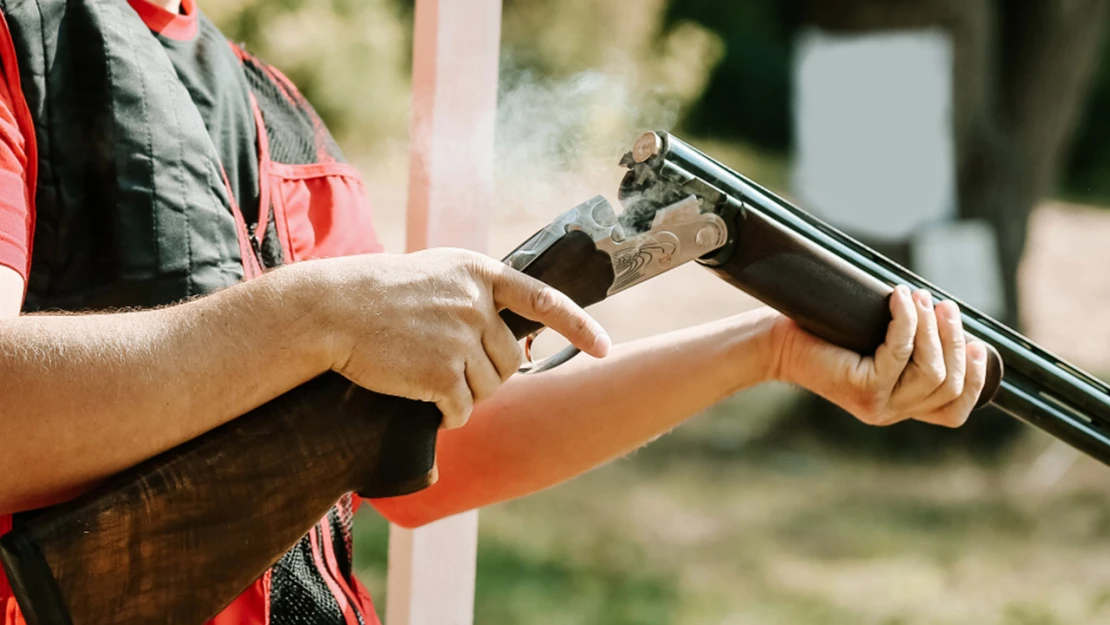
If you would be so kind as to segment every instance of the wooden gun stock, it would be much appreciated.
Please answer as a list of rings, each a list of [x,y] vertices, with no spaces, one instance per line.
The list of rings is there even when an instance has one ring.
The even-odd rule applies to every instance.
[[[17,515],[12,532],[0,539],[5,568],[28,625],[162,623],[201,624],[227,605],[319,521],[342,495],[353,490],[377,498],[412,493],[435,481],[434,446],[441,416],[433,405],[407,401],[363,390],[336,373],[327,373],[202,436],[105,481],[94,490],[70,502],[39,511]]]
[[[13,531],[0,538],[0,557],[28,625],[200,625],[219,612],[301,539],[345,493],[355,492],[370,499],[418,492],[436,480],[435,446],[441,415],[434,405],[379,394],[358,387],[336,373],[327,373],[200,437],[112,477],[84,495],[61,505],[16,515]],[[570,232],[528,266],[525,272],[560,290],[584,307],[603,300],[614,278],[611,259],[581,232]],[[519,339],[538,329],[539,325],[507,311],[501,315]]]

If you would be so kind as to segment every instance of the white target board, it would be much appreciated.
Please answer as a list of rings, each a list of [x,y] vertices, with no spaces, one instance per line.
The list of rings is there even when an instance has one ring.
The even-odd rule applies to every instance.
[[[940,30],[903,31],[861,35],[834,35],[811,29],[803,32],[797,42],[794,72],[794,120],[796,151],[793,188],[803,205],[839,227],[879,239],[904,240],[920,225],[949,219],[955,215],[955,162],[951,116],[952,102],[952,47],[948,35]]]
[[[941,29],[931,29],[840,35],[808,28],[797,39],[794,72],[794,122],[796,155],[791,186],[803,207],[851,234],[879,241],[910,243],[914,270],[987,314],[999,314],[1004,305],[994,235],[985,223],[957,222],[956,163],[952,114],[953,54],[950,36]]]

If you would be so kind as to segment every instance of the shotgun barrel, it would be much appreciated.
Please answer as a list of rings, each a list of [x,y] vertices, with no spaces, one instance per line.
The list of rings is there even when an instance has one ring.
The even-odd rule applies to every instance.
[[[886,298],[896,284],[929,290],[936,301],[951,300],[959,305],[966,331],[987,344],[990,357],[988,383],[980,399],[980,406],[989,402],[1007,413],[1041,429],[1106,464],[1110,464],[1110,385],[1033,343],[1028,339],[787,201],[673,135],[661,132],[644,134],[622,161],[629,171],[622,182],[620,195],[628,216],[648,212],[653,203],[692,194],[721,214],[730,226],[729,243],[698,261],[732,284],[796,320],[801,326],[830,341],[866,354],[880,345],[890,315]]]

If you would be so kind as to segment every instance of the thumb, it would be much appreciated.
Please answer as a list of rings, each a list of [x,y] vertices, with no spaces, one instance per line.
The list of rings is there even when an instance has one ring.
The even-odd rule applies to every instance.
[[[837,400],[847,387],[865,386],[874,376],[874,366],[872,361],[851,350],[839,347],[812,334],[784,315],[777,322],[775,330],[782,334],[778,340],[779,348],[778,377],[784,381],[799,385],[831,401]]]

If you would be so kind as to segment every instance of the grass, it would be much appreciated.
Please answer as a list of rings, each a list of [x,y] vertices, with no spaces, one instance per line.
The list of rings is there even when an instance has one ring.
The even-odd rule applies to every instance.
[[[482,511],[475,622],[483,625],[601,623],[610,625],[699,624],[1049,625],[1110,622],[1110,481],[1105,467],[1083,458],[1053,487],[1031,486],[1027,470],[1048,441],[1032,434],[1006,462],[992,466],[952,457],[940,463],[887,463],[815,449],[774,447],[756,442],[783,391],[773,390],[737,397],[628,458],[549,491]],[[378,600],[383,603],[387,525],[370,511],[359,515],[356,566]]]

